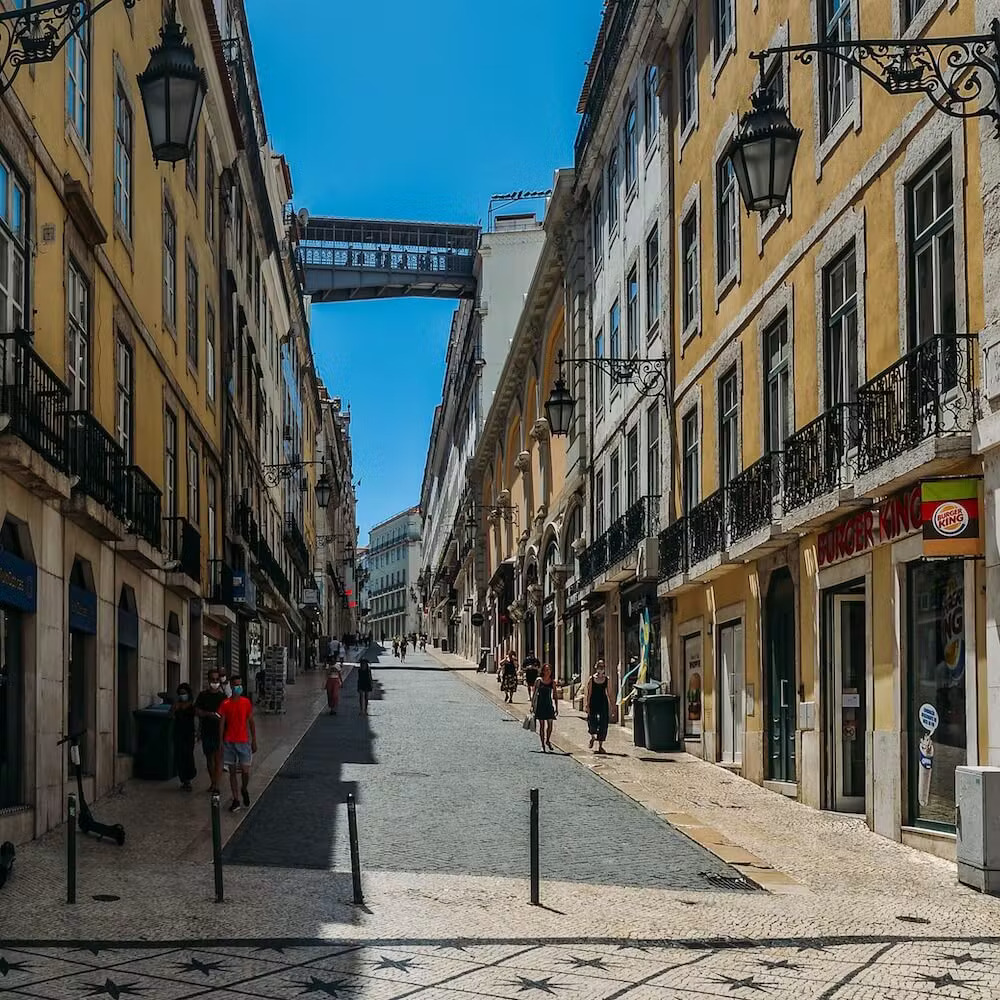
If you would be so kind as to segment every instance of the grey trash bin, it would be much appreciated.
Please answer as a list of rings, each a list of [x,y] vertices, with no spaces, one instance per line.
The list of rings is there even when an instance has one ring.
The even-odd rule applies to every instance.
[[[643,703],[645,697],[658,693],[660,689],[660,682],[644,682],[635,684],[633,698],[633,723],[634,745],[638,747],[647,747]]]
[[[678,739],[677,741],[679,696],[675,694],[649,694],[642,699],[642,712],[644,719],[644,731],[647,749],[656,752],[666,752],[678,750]]]

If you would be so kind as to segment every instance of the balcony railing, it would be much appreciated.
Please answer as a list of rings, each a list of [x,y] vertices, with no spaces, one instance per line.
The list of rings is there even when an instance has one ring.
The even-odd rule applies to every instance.
[[[662,530],[659,535],[659,580],[663,581],[687,571],[688,566],[688,545],[687,522],[686,517],[681,517]]]
[[[730,543],[738,541],[769,525],[773,518],[775,497],[779,494],[778,474],[781,468],[780,453],[770,453],[764,456],[731,480],[727,487],[728,538]]]
[[[852,478],[849,457],[856,445],[858,434],[857,403],[841,403],[833,406],[787,439],[783,454],[784,492],[784,509],[786,513],[849,484]]]
[[[155,548],[159,548],[161,544],[161,514],[162,496],[160,491],[138,465],[130,465],[125,468],[126,507],[126,519],[130,527],[130,531],[142,538]]]
[[[588,582],[635,550],[643,539],[655,535],[659,520],[659,496],[648,496],[639,499],[584,551],[580,558],[580,580]]]
[[[707,498],[690,510],[687,516],[688,534],[688,557],[691,566],[725,549],[726,537],[726,507],[724,490],[718,490]]]
[[[67,412],[67,439],[68,471],[79,478],[78,488],[124,521],[127,515],[126,463],[124,451],[91,413],[84,411]]]
[[[184,517],[166,517],[164,521],[164,550],[168,559],[179,564],[179,570],[196,582],[201,583],[201,560],[200,535],[196,528]]]
[[[65,470],[67,466],[65,414],[70,394],[69,389],[41,359],[32,348],[26,330],[0,335],[0,411],[8,415],[12,432],[59,470]]]
[[[233,584],[233,570],[223,559],[213,559],[208,561],[209,582],[210,594],[209,603],[216,605],[224,605],[231,608],[234,606]]]
[[[302,573],[307,573],[310,565],[310,558],[308,549],[301,529],[294,514],[286,512],[284,523],[284,532],[283,536],[290,553],[293,559]]]
[[[858,389],[859,427],[858,472],[864,474],[915,447],[923,441],[937,436],[970,433],[979,412],[974,376],[974,360],[976,341],[975,336],[938,336],[926,340]]]
[[[261,536],[255,551],[261,570],[268,578],[279,594],[287,601],[291,599],[291,585],[279,562],[275,557],[266,540]]]

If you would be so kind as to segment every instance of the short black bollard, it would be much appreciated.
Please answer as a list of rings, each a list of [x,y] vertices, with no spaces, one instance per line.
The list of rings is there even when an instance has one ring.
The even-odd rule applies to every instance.
[[[68,799],[67,852],[67,904],[76,904],[77,859],[76,843],[77,821],[77,803],[75,794],[69,794]]]
[[[539,865],[539,792],[538,788],[531,788],[530,793],[530,883],[531,905],[539,905],[539,882],[540,878]]]
[[[215,903],[224,902],[221,831],[221,809],[219,792],[214,792],[211,797],[212,844],[215,888]]]
[[[347,803],[351,860],[353,891],[353,902],[358,905],[364,904],[364,900],[362,891],[356,806],[354,795],[348,794]]]

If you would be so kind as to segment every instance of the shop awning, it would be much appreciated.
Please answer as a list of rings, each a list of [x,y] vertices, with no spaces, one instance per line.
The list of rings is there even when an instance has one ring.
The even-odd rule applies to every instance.
[[[515,557],[510,557],[501,562],[494,573],[491,577],[489,583],[489,588],[495,590],[500,590],[509,582],[513,581],[516,565],[516,561]]]

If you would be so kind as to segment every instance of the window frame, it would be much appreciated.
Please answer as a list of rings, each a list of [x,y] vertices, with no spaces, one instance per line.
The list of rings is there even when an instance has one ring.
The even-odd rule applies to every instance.
[[[646,411],[647,463],[647,496],[660,498],[662,487],[662,471],[660,467],[660,411],[658,402],[654,402]]]
[[[661,309],[660,265],[659,242],[659,224],[655,222],[652,229],[647,235],[645,243],[646,265],[646,321],[647,337],[653,332],[659,322]]]
[[[713,0],[712,11],[713,64],[718,64],[725,56],[731,47],[735,29],[735,5],[733,0]]]
[[[645,145],[646,157],[650,156],[654,148],[658,145],[660,106],[658,90],[659,86],[659,67],[655,64],[650,64],[646,69],[643,80],[643,113],[645,136]]]
[[[731,159],[728,155],[724,155],[717,160],[715,169],[716,177],[716,283],[720,288],[728,283],[738,271],[740,260],[740,238],[739,195],[735,172]]]
[[[821,54],[817,60],[820,100],[820,138],[823,142],[835,133],[840,122],[846,119],[858,96],[858,81],[853,67],[842,61]],[[820,43],[830,43],[853,40],[856,29],[856,13],[854,9],[854,0],[819,0],[817,11],[819,21],[817,28]],[[833,106],[834,84],[839,88],[841,106],[838,114]],[[845,20],[847,24],[847,35],[843,34]]]
[[[600,186],[595,190],[592,201],[592,219],[593,263],[595,274],[603,264],[604,250],[603,242],[604,230],[603,181],[604,173],[601,171]]]
[[[86,150],[90,150],[91,124],[90,120],[91,106],[91,39],[92,21],[85,21],[74,31],[68,35],[65,46],[66,60],[65,114],[75,133]]]
[[[858,346],[861,338],[860,321],[860,298],[858,284],[856,245],[853,238],[844,249],[833,257],[822,269],[823,323],[823,397],[827,410],[838,404],[852,402],[862,379],[858,363]],[[832,361],[834,352],[832,348],[835,335],[840,338],[840,351],[841,365],[836,380],[836,393],[834,389]],[[847,350],[847,338],[844,333],[845,325],[853,314],[855,321],[853,350]],[[835,278],[839,275],[841,299],[836,308],[832,307]],[[848,266],[853,273],[853,291],[848,295],[846,291]],[[844,369],[848,363],[853,369],[853,394],[851,390],[850,372]]]
[[[620,297],[616,296],[609,311],[608,358],[617,359],[621,357],[621,320]],[[612,382],[612,394],[617,383]]]
[[[641,494],[639,451],[639,426],[637,422],[626,432],[625,451],[625,483],[626,487],[625,500],[625,511],[629,510],[640,498]]]
[[[212,303],[206,294],[206,324],[205,343],[206,395],[207,401],[211,404],[215,402],[217,392],[216,388],[217,378],[216,353],[216,320],[215,311]]]
[[[133,172],[134,130],[135,117],[132,106],[122,80],[117,78],[114,101],[115,129],[114,146],[114,204],[115,218],[126,236],[131,239],[133,232]]]
[[[178,425],[176,413],[167,405],[164,410],[164,491],[163,502],[164,517],[168,519],[177,517],[178,468],[177,470]]]
[[[682,513],[687,516],[700,501],[700,432],[698,407],[694,406],[682,418],[681,424],[682,434]]]
[[[638,261],[635,261],[629,271],[626,280],[626,356],[630,359],[638,358],[640,338],[639,331],[639,294]]]
[[[681,128],[681,144],[696,126],[698,118],[698,76],[697,53],[697,34],[695,16],[691,13],[681,34],[681,43],[678,48],[679,68],[679,120]]]
[[[638,111],[637,102],[632,100],[626,112],[625,123],[623,132],[624,144],[624,180],[626,197],[631,196],[637,190],[639,150],[638,119]]]
[[[605,515],[604,494],[605,474],[603,468],[598,468],[595,473],[594,498],[594,540],[602,536],[605,530]]]
[[[605,375],[603,369],[600,365],[594,365],[593,370],[593,390],[595,414],[595,418],[599,421],[603,419],[605,407]],[[604,358],[604,329],[600,328],[594,338],[595,350],[595,358]]]
[[[196,208],[198,204],[198,190],[199,158],[198,129],[196,128],[193,136],[190,154],[187,156],[185,164],[185,186],[193,195]]]
[[[734,363],[722,373],[718,381],[718,417],[719,439],[718,455],[719,471],[719,487],[724,490],[732,480],[740,474],[740,416],[739,409],[740,397],[739,374],[738,365]],[[727,396],[731,391],[731,399]]]
[[[609,505],[608,513],[609,519],[609,526],[613,525],[622,515],[621,502],[621,458],[620,449],[616,446],[610,453],[608,461]]]
[[[0,273],[0,321],[9,331],[25,327],[25,317],[29,301],[31,256],[27,234],[27,224],[29,208],[29,190],[19,174],[7,160],[0,156],[0,247],[6,242],[7,273]],[[0,262],[4,257],[0,251]]]
[[[200,528],[200,503],[201,497],[200,474],[200,455],[194,441],[188,440],[187,445],[186,468],[187,490],[187,518],[190,524],[196,528]]]
[[[205,232],[214,253],[216,236],[216,205],[215,201],[216,183],[216,171],[214,155],[206,131],[205,152],[205,180],[204,189],[205,203],[204,207],[205,221]]]
[[[67,367],[70,392],[69,406],[72,411],[90,412],[92,398],[90,372],[92,357],[91,328],[90,315],[92,291],[90,280],[73,257],[69,257],[67,264],[67,330],[69,342],[67,346]]]
[[[200,297],[199,276],[193,253],[189,251],[185,255],[185,289],[186,297],[185,326],[186,354],[188,362],[197,370],[199,363],[199,301]]]
[[[162,268],[163,308],[164,320],[171,331],[176,331],[177,313],[177,227],[176,216],[169,202],[165,198],[163,208]]]
[[[764,391],[763,410],[765,453],[780,453],[789,437],[795,432],[791,378],[793,345],[791,336],[789,312],[783,308],[763,330],[763,387]],[[775,397],[782,405],[779,431],[784,431],[780,441],[776,442],[772,436],[772,428],[774,424],[771,400],[772,384],[777,386]],[[776,353],[771,350],[772,337],[783,327],[784,333],[783,347]]]
[[[700,280],[700,252],[697,204],[692,204],[681,222],[681,268],[682,286],[681,293],[682,321],[682,331],[686,333],[699,320]],[[687,244],[689,224],[690,224],[690,245]]]
[[[134,354],[131,343],[120,331],[116,338],[116,373],[115,432],[117,441],[125,455],[126,464],[132,464],[134,455],[134,402],[135,380]]]
[[[618,189],[619,185],[619,155],[617,137],[615,143],[609,154],[606,170],[607,182],[607,213],[609,237],[609,241],[614,238],[618,230],[620,210]]]

